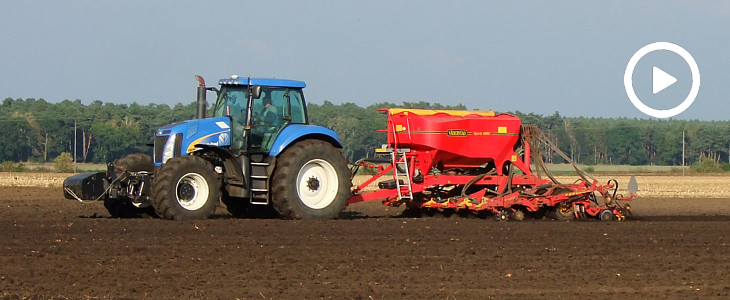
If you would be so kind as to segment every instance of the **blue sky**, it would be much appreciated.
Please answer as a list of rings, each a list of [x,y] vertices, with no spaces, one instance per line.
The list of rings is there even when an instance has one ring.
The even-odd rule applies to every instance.
[[[556,111],[568,116],[649,118],[637,110],[628,99],[623,84],[623,71],[634,52],[647,44],[660,41],[676,43],[689,51],[697,62],[703,79],[695,104],[675,119],[730,120],[730,57],[730,1],[285,1],[2,1],[0,17],[0,98],[43,98],[51,102],[77,98],[86,103],[96,100],[118,103],[187,103],[195,100],[195,73],[204,76],[210,84],[231,75],[296,79],[307,81],[306,97],[309,102],[352,102],[364,107],[379,102],[424,101],[447,104],[463,103],[469,108],[551,114]],[[691,80],[688,67],[677,55],[659,52],[639,62],[634,78],[638,96],[660,109],[671,108],[685,99]],[[658,66],[678,79],[677,84],[654,96],[651,92],[651,66]]]

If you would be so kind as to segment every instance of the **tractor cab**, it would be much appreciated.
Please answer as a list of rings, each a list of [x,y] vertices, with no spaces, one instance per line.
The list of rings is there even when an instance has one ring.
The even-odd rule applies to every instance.
[[[284,127],[290,124],[307,124],[304,97],[301,89],[305,87],[305,82],[298,81],[274,79],[241,78],[234,76],[230,79],[224,79],[219,81],[221,87],[214,108],[213,117],[229,117],[231,125],[231,150],[247,150],[251,152],[269,152],[276,138]]]

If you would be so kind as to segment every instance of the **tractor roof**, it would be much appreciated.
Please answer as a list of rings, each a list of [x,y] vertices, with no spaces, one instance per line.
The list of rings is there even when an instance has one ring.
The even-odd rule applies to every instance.
[[[218,80],[220,85],[258,85],[262,86],[283,87],[302,88],[306,87],[305,82],[301,81],[282,79],[260,78],[253,78],[239,77],[235,75],[230,78]]]

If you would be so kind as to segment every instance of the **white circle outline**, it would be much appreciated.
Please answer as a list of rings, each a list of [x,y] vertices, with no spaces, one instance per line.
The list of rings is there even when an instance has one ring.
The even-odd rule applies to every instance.
[[[624,76],[624,84],[627,95],[635,107],[645,114],[651,116],[658,118],[669,118],[684,112],[694,101],[698,93],[700,86],[700,74],[698,66],[691,54],[682,47],[672,43],[666,42],[656,42],[647,45],[638,50],[631,58],[627,65]],[[658,110],[645,105],[638,97],[635,93],[633,86],[633,72],[639,60],[649,53],[658,50],[667,50],[679,55],[683,58],[690,68],[692,79],[692,83],[690,91],[688,95],[683,102],[673,108],[664,110]]]

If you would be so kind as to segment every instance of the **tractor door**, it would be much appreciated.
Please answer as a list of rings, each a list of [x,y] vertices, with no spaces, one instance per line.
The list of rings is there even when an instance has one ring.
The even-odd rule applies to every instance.
[[[290,124],[304,124],[306,121],[303,99],[301,89],[293,88],[265,87],[262,91],[262,96],[258,99],[254,100],[251,136],[249,143],[249,149],[253,152],[268,152],[281,131],[286,126]]]

